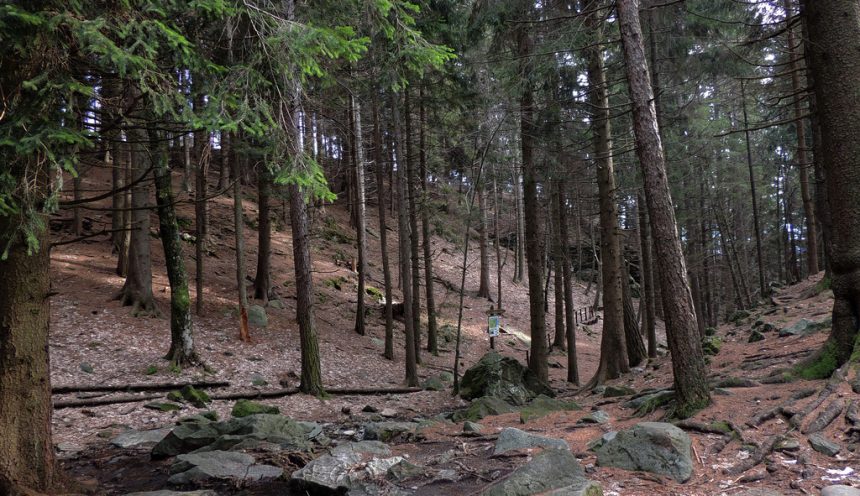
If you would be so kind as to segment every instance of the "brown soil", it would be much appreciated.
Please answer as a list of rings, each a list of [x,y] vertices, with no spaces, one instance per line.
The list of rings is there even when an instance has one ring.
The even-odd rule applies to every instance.
[[[272,279],[286,309],[267,308],[269,327],[252,329],[252,342],[246,345],[238,340],[230,198],[222,197],[210,202],[213,255],[206,258],[206,302],[204,315],[194,316],[197,351],[212,373],[197,368],[170,372],[163,357],[170,343],[167,318],[134,318],[112,298],[124,281],[114,273],[115,260],[105,235],[52,250],[53,282],[51,352],[53,385],[117,384],[205,379],[230,381],[231,386],[217,392],[253,390],[252,376],[261,375],[269,384],[258,389],[278,388],[281,380],[295,387],[299,370],[299,341],[295,319],[292,250],[288,224],[278,221],[273,236]],[[353,243],[340,243],[325,230],[333,224],[350,236],[345,208],[338,204],[315,210],[314,279],[324,383],[330,387],[396,387],[404,383],[402,323],[395,323],[397,361],[385,360],[373,338],[383,339],[383,316],[375,302],[366,337],[353,333],[356,275],[349,266],[355,251]],[[492,460],[487,452],[498,430],[509,425],[567,440],[584,465],[597,464],[594,455],[586,450],[586,443],[611,429],[618,430],[644,420],[660,420],[666,413],[661,409],[640,419],[616,401],[585,393],[577,396],[583,411],[557,413],[522,426],[515,414],[484,419],[486,437],[462,438],[462,426],[440,424],[429,431],[424,441],[394,444],[395,451],[422,461],[453,450],[453,458],[438,466],[458,470],[463,478],[456,483],[440,482],[421,486],[417,494],[468,494],[523,463],[524,455]],[[721,472],[742,457],[739,441],[733,441],[719,454],[710,454],[718,436],[690,432],[698,459],[692,480],[683,485],[652,475],[598,467],[589,476],[601,482],[607,495],[733,495],[741,488],[768,487],[790,494],[817,494],[828,478],[860,486],[856,472],[843,476],[827,473],[830,469],[859,468],[856,454],[845,450],[835,459],[812,451],[803,435],[791,431],[801,442],[799,453],[773,453],[767,472],[763,463],[745,474],[729,477]],[[110,434],[125,426],[140,429],[162,427],[197,410],[191,407],[170,414],[148,410],[142,402],[56,410],[53,422],[54,437],[66,472],[92,494],[114,494],[163,488],[169,464],[149,461],[145,453],[117,450],[107,443]],[[350,425],[362,421],[361,407],[396,408],[399,418],[427,417],[466,405],[448,391],[378,396],[334,396],[324,400],[300,394],[266,401],[293,418]],[[761,378],[804,357],[800,352],[818,349],[826,333],[783,339],[770,332],[762,342],[746,343],[753,317],[739,326],[723,325],[717,332],[725,344],[710,366],[713,375]],[[793,383],[729,389],[729,396],[715,395],[713,404],[695,417],[698,421],[730,420],[741,426],[753,415],[784,402],[792,393],[805,388],[821,388],[824,381],[798,381]],[[488,301],[474,297],[478,284],[478,253],[472,243],[467,276],[461,372],[490,348],[485,333]],[[802,317],[820,319],[828,313],[832,302],[829,292],[805,298],[816,279],[781,291],[773,314],[760,317],[780,328]],[[504,271],[504,328],[528,333],[527,285],[513,283],[513,254],[509,254]],[[435,275],[457,287],[463,251],[456,244],[435,236],[433,242]],[[665,355],[617,382],[639,390],[671,386],[671,365]],[[601,327],[599,322],[577,333],[581,379],[586,382],[596,370]],[[370,285],[383,286],[375,208],[368,208]],[[159,240],[153,239],[154,290],[162,311],[168,311],[169,292]],[[453,345],[448,344],[438,356],[422,353],[421,377],[428,377],[453,367]],[[456,325],[457,293],[435,284],[440,322]],[[758,443],[790,429],[779,416],[756,429],[743,426],[746,441]],[[220,486],[226,494],[288,494],[283,481],[248,487]],[[549,360],[559,365],[550,369],[553,387],[563,395],[576,394],[565,381],[565,355],[554,352]],[[501,352],[523,360],[528,346],[509,333],[496,340]],[[578,427],[575,422],[596,407],[609,412],[610,426]],[[246,257],[250,277],[255,271],[256,230],[247,228]],[[839,442],[846,428],[841,416],[824,433]],[[91,211],[94,232],[111,223],[108,214]],[[576,285],[576,307],[589,305],[594,296]],[[85,183],[91,189],[108,188],[107,179],[94,174]],[[215,401],[210,408],[227,417],[233,402]],[[189,278],[194,278],[193,245],[185,246]],[[178,210],[181,218],[193,219],[193,205],[183,202]],[[256,203],[245,200],[245,219],[256,219]],[[324,282],[340,276],[347,280],[338,291]],[[757,482],[743,482],[741,476],[760,472],[765,476]],[[740,367],[760,358],[761,369],[745,370]],[[279,461],[289,469],[302,461],[286,458]],[[836,393],[849,399],[856,396],[845,386]],[[391,247],[396,247],[396,231],[389,229]],[[56,394],[55,401],[81,396]],[[59,232],[56,240],[72,238],[68,232]],[[274,215],[284,218],[279,204],[274,206]],[[93,374],[82,371],[83,363],[92,365]],[[158,367],[156,374],[146,375],[150,365]]]

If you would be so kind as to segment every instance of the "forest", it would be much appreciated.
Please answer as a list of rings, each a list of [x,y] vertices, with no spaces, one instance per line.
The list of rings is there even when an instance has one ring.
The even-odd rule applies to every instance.
[[[570,495],[860,496],[860,72],[860,0],[0,0],[0,255],[0,496],[83,495],[167,496],[270,495]]]

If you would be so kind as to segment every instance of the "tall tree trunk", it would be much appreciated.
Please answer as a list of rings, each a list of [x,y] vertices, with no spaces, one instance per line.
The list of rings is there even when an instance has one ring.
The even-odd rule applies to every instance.
[[[538,200],[538,176],[537,165],[533,155],[536,126],[534,122],[534,101],[532,89],[527,82],[521,90],[520,101],[522,168],[523,172],[523,196],[524,240],[528,276],[529,298],[530,332],[531,341],[529,367],[541,381],[548,381],[546,330],[543,294],[543,252],[541,227],[539,217],[540,208]],[[520,72],[527,81],[534,70],[531,56],[534,49],[533,39],[524,26],[520,25],[516,31],[517,53],[519,57]]]
[[[648,358],[657,358],[657,343],[655,325],[655,300],[652,253],[652,248],[649,216],[643,192],[639,192],[637,199],[639,218],[641,265],[640,296],[644,303],[644,312],[642,323],[648,342]]]
[[[219,191],[226,191],[229,196],[229,192],[228,184],[231,178],[231,162],[230,155],[232,150],[230,145],[231,135],[228,131],[222,131],[220,135],[220,147],[219,166],[220,164],[218,183],[217,187]]]
[[[150,244],[150,215],[148,202],[150,194],[150,181],[142,180],[149,172],[146,132],[140,129],[131,128],[127,130],[131,152],[131,166],[133,177],[137,182],[132,189],[131,208],[131,220],[132,228],[129,249],[127,275],[124,285],[120,293],[120,300],[124,306],[132,306],[132,314],[138,316],[159,314],[152,291],[152,278]],[[131,98],[135,99],[140,92],[133,90]]]
[[[798,50],[798,44],[791,23],[793,9],[791,0],[783,0],[783,5],[786,13],[788,54],[790,59],[789,68],[794,96],[793,106],[796,120],[794,124],[797,140],[797,148],[795,152],[795,161],[798,172],[806,226],[806,243],[807,275],[813,275],[819,273],[818,239],[814,207],[809,185],[809,176],[808,169],[810,164],[807,153],[807,139],[802,104],[804,89],[801,84],[799,66],[798,62],[801,56]]]
[[[272,176],[265,161],[259,164],[257,174],[258,188],[258,235],[257,264],[254,285],[254,298],[267,302],[271,294],[271,272],[270,268],[271,256],[271,225],[270,202],[272,183]]]
[[[121,230],[114,233],[114,249],[117,253],[117,259],[116,274],[127,278],[129,262],[129,253],[131,241],[132,229],[131,221],[133,212],[129,208],[131,204],[131,191],[127,190],[113,195],[112,206],[114,210],[112,215],[119,222],[116,228]],[[114,149],[113,164],[113,186],[115,190],[124,187],[132,178],[130,151],[127,142],[118,141]]]
[[[419,97],[419,174],[421,179],[422,197],[420,206],[425,283],[425,299],[428,322],[427,350],[434,355],[438,355],[438,347],[436,311],[433,278],[433,264],[430,244],[431,240],[429,221],[429,198],[426,144],[426,119],[423,82],[421,83]]]
[[[495,247],[496,265],[496,273],[497,293],[496,306],[498,310],[503,310],[503,295],[502,272],[503,264],[501,254],[501,241],[499,229],[499,214],[501,207],[497,184],[495,167],[494,166],[493,187],[494,198],[493,205],[494,210],[493,215],[494,243]]]
[[[602,34],[596,0],[589,0],[585,5],[585,10],[591,12],[586,21],[593,38],[591,44],[586,50],[590,105],[593,109],[592,122],[593,143],[599,199],[601,276],[603,288],[603,321],[598,371],[592,380],[592,384],[600,384],[609,379],[614,379],[629,371],[624,330],[624,316],[622,278],[622,257],[618,221],[618,209],[615,197],[616,188],[612,155],[610,112],[607,85],[603,62],[602,43]]]
[[[241,188],[241,161],[238,156],[232,161],[233,175],[233,208],[234,236],[236,263],[236,278],[238,293],[239,315],[239,335],[241,340],[250,341],[247,312],[248,302],[246,283],[245,249],[244,230],[243,202]]]
[[[632,298],[632,293],[629,282],[630,277],[627,270],[623,270],[622,281],[623,307],[624,319],[624,330],[628,364],[632,367],[642,364],[647,358],[647,353],[640,333]]]
[[[559,214],[559,234],[561,242],[563,283],[565,306],[565,322],[568,357],[567,381],[579,386],[579,379],[575,330],[575,311],[573,297],[573,276],[571,268],[572,261],[570,257],[569,233],[567,219],[566,181],[563,177],[557,180],[559,193],[557,197]]]
[[[406,86],[404,93],[405,134],[403,137],[406,147],[405,161],[406,175],[406,190],[408,201],[409,238],[409,257],[411,265],[412,303],[412,310],[415,356],[416,363],[421,364],[421,341],[420,280],[419,237],[416,198],[417,189],[413,147],[411,96],[410,86]]]
[[[413,317],[412,277],[411,273],[409,229],[407,190],[406,153],[404,153],[403,138],[400,132],[399,110],[396,96],[392,100],[392,112],[397,161],[398,230],[399,259],[400,275],[403,299],[405,336],[405,373],[407,386],[418,386],[416,347],[416,336]]]
[[[39,244],[39,251],[29,254],[29,245],[17,229],[22,219],[15,215],[0,215],[0,233],[4,233],[2,241],[8,251],[6,258],[0,258],[0,324],[0,433],[0,493],[9,495],[32,494],[23,488],[48,493],[54,484],[56,468],[51,433],[52,407],[48,342],[50,313],[49,238],[46,228],[36,227],[33,232]],[[23,175],[23,171],[13,169],[12,174]],[[42,216],[43,226],[48,224],[47,216]],[[45,183],[43,192],[47,194],[47,180],[42,178]],[[6,233],[16,233],[11,239]]]
[[[639,0],[618,0],[616,4],[621,32],[623,51],[633,110],[634,133],[636,138],[637,153],[645,182],[645,190],[655,241],[656,256],[665,313],[667,334],[672,360],[676,406],[675,415],[687,417],[710,403],[706,366],[696,330],[696,318],[690,291],[686,278],[685,260],[678,235],[655,108],[653,102],[654,97],[648,75],[639,16]]]
[[[516,241],[515,250],[516,252],[513,282],[521,282],[524,277],[524,251],[525,235],[523,207],[522,201],[521,176],[518,172],[516,166],[513,166],[512,178],[515,201],[516,229]]]
[[[356,317],[354,331],[360,335],[365,335],[365,300],[367,263],[366,262],[366,213],[365,190],[365,163],[361,124],[360,105],[351,94],[349,98],[351,107],[356,160],[355,169],[357,221],[358,267],[358,287]]]
[[[385,300],[385,333],[384,356],[390,360],[394,360],[393,331],[393,296],[390,265],[388,250],[386,215],[385,191],[383,162],[382,137],[379,121],[379,104],[376,90],[373,91],[373,99],[374,161],[378,200],[378,214],[380,238],[380,245],[383,269]]]
[[[170,287],[170,323],[171,333],[170,348],[165,358],[175,365],[184,366],[196,363],[198,359],[194,349],[193,330],[189,290],[182,250],[180,232],[175,211],[170,168],[168,164],[168,153],[162,132],[149,130],[150,147],[154,161],[154,169],[159,227],[159,232],[164,252],[166,268]]]
[[[552,256],[554,275],[554,289],[555,333],[552,348],[566,350],[566,340],[567,336],[565,315],[564,276],[563,266],[567,263],[563,251],[560,225],[561,219],[560,208],[563,208],[560,198],[561,181],[555,180],[552,188],[550,202],[551,221],[554,226],[552,240]]]
[[[207,176],[211,153],[211,144],[208,131],[198,129],[194,134],[195,198],[195,258],[196,312],[198,316],[203,315],[205,271],[204,260],[208,252],[208,236],[207,197],[208,193]],[[204,103],[203,95],[199,95],[195,100],[195,110],[201,110]]]
[[[479,271],[479,287],[477,297],[492,300],[490,295],[489,268],[489,249],[486,200],[483,185],[477,185],[478,205],[478,215],[479,221],[478,225],[480,270]]]
[[[802,4],[807,23],[811,68],[815,84],[816,110],[821,133],[821,154],[832,218],[832,286],[834,294],[833,323],[831,332],[817,358],[819,364],[824,365],[817,375],[822,376],[851,359],[856,363],[860,346],[860,246],[860,213],[857,206],[860,189],[860,118],[856,111],[857,96],[860,92],[860,65],[856,56],[860,49],[860,3],[850,0],[805,0]]]
[[[744,82],[741,82],[741,96],[746,149],[746,155],[749,174],[750,189],[752,206],[753,211],[754,229],[758,267],[760,297],[764,298],[768,295],[765,281],[764,268],[764,262],[762,250],[760,220],[758,205],[758,198],[756,190],[756,184],[753,169],[752,154],[750,142],[750,135]]]

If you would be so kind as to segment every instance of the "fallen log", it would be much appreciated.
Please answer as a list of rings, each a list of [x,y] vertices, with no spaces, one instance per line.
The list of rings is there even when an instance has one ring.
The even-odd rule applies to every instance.
[[[84,392],[102,392],[145,391],[149,391],[181,389],[188,385],[198,389],[230,387],[230,383],[223,381],[198,381],[196,382],[172,383],[140,383],[113,385],[74,385],[56,386],[52,388],[52,394],[62,394]]]
[[[54,409],[95,406],[146,401],[158,399],[163,399],[163,395],[140,395],[136,396],[124,396],[104,398],[68,400],[58,400],[53,403]],[[274,398],[297,394],[301,391],[296,388],[286,388],[284,389],[245,391],[208,395],[213,400],[224,400]],[[424,391],[420,388],[406,387],[399,388],[336,388],[326,389],[326,393],[330,395],[374,395],[397,394],[409,394]]]
[[[80,407],[85,407],[134,402],[146,401],[163,398],[163,395],[147,395],[141,396],[125,396],[109,398],[82,399],[72,400],[58,400],[53,402],[53,409],[58,409]]]

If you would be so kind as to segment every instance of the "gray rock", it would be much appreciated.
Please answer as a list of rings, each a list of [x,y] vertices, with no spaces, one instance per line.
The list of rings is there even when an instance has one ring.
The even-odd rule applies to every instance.
[[[596,410],[590,414],[580,419],[577,423],[586,424],[603,424],[609,422],[610,418],[609,414],[602,410]]]
[[[285,304],[282,300],[278,299],[272,299],[274,300],[269,300],[267,305],[272,308],[276,309],[280,309],[282,310],[286,308]]]
[[[547,449],[537,455],[524,465],[518,468],[505,478],[493,484],[481,492],[481,496],[528,496],[538,494],[543,494],[550,491],[589,485],[584,476],[584,471],[574,456],[567,449]],[[602,492],[599,487],[591,485],[591,489],[575,493],[573,488],[568,492],[550,493],[559,495],[572,494],[579,494],[585,496],[601,496]]]
[[[84,362],[80,364],[80,370],[84,372],[89,374],[93,374],[94,373],[94,369],[92,365],[86,362]]]
[[[758,330],[753,330],[750,335],[748,339],[748,343],[758,342],[764,340],[765,338],[764,334]]]
[[[482,432],[484,428],[481,424],[469,421],[465,421],[463,428],[463,433],[469,433],[476,434]]]
[[[364,435],[363,440],[376,440],[386,442],[398,437],[408,440],[415,438],[418,434],[419,424],[414,422],[407,422],[386,421],[382,422],[371,422],[363,425]]]
[[[258,327],[267,327],[268,321],[266,312],[265,308],[259,305],[250,305],[247,309],[248,319],[248,323],[253,326]]]
[[[380,413],[383,417],[388,418],[392,418],[397,416],[398,414],[397,410],[392,408],[384,408]]]
[[[513,405],[522,405],[541,394],[552,397],[556,396],[549,385],[540,380],[534,372],[524,366],[514,358],[503,356],[495,352],[489,352],[481,358],[477,364],[467,370],[463,377],[461,384],[460,396],[468,400],[486,396],[499,398]]]
[[[570,450],[567,442],[563,440],[536,435],[514,428],[504,428],[499,435],[494,448],[493,455],[499,455],[514,450],[539,447],[544,448],[554,448],[564,450]]]
[[[278,478],[283,472],[282,468],[260,464],[256,464],[254,458],[248,454],[222,451],[207,451],[209,452],[185,454],[179,455],[170,469],[169,483],[178,485],[185,484],[196,484],[214,479],[244,480],[253,481],[268,478]]]
[[[832,485],[822,489],[821,496],[860,496],[860,489],[855,488],[850,486],[842,485]]]
[[[826,455],[832,457],[838,454],[841,450],[840,445],[828,439],[819,433],[815,433],[810,435],[808,439],[811,446],[815,451]]]
[[[424,381],[420,386],[424,389],[434,391],[441,391],[446,389],[445,382],[444,382],[441,377],[437,376],[431,376]]]
[[[800,443],[797,439],[791,438],[783,438],[777,442],[774,449],[778,451],[793,452],[800,450]]]
[[[196,451],[242,449],[255,446],[262,442],[278,444],[283,448],[299,451],[309,450],[312,446],[312,440],[320,441],[321,427],[316,423],[297,422],[283,415],[269,414],[256,414],[221,422],[212,422],[204,419],[182,423],[176,427],[152,449],[152,457],[156,459]]]
[[[685,432],[672,424],[657,422],[644,422],[626,430],[620,431],[612,440],[607,442],[597,450],[598,465],[616,467],[628,470],[639,470],[669,476],[682,483],[690,479],[692,473],[691,440]]]
[[[598,482],[582,478],[570,485],[548,492],[543,496],[603,496],[602,486]]]
[[[376,494],[374,481],[384,476],[394,467],[405,460],[399,456],[392,457],[389,448],[379,441],[362,441],[339,446],[309,463],[301,469],[292,473],[291,480],[293,485],[312,494],[318,493],[327,494],[331,493],[342,494],[355,492],[355,494]]]
[[[167,428],[162,429],[148,430],[141,431],[135,430],[125,431],[114,438],[111,442],[113,445],[124,449],[143,446],[150,447],[156,444],[167,436],[171,429]]]
[[[543,417],[553,412],[578,410],[582,408],[574,401],[566,401],[548,397],[544,395],[539,395],[527,405],[521,408],[520,413],[520,421],[524,424],[531,420]]]
[[[499,398],[484,396],[473,401],[468,408],[453,413],[451,419],[455,422],[466,420],[476,421],[491,415],[497,415],[516,412],[518,409]]]
[[[619,386],[609,385],[611,386],[606,386],[603,392],[603,396],[607,398],[614,397],[618,397],[632,395],[636,393],[634,389],[626,386],[618,385]]]
[[[602,446],[608,442],[614,439],[618,433],[617,431],[611,431],[605,433],[600,437],[596,439],[592,440],[587,443],[587,449],[591,451],[595,451]]]
[[[815,322],[805,319],[801,319],[792,325],[779,330],[779,336],[784,337],[802,335],[807,335],[817,331],[831,326],[832,321],[830,317],[821,321]]]

